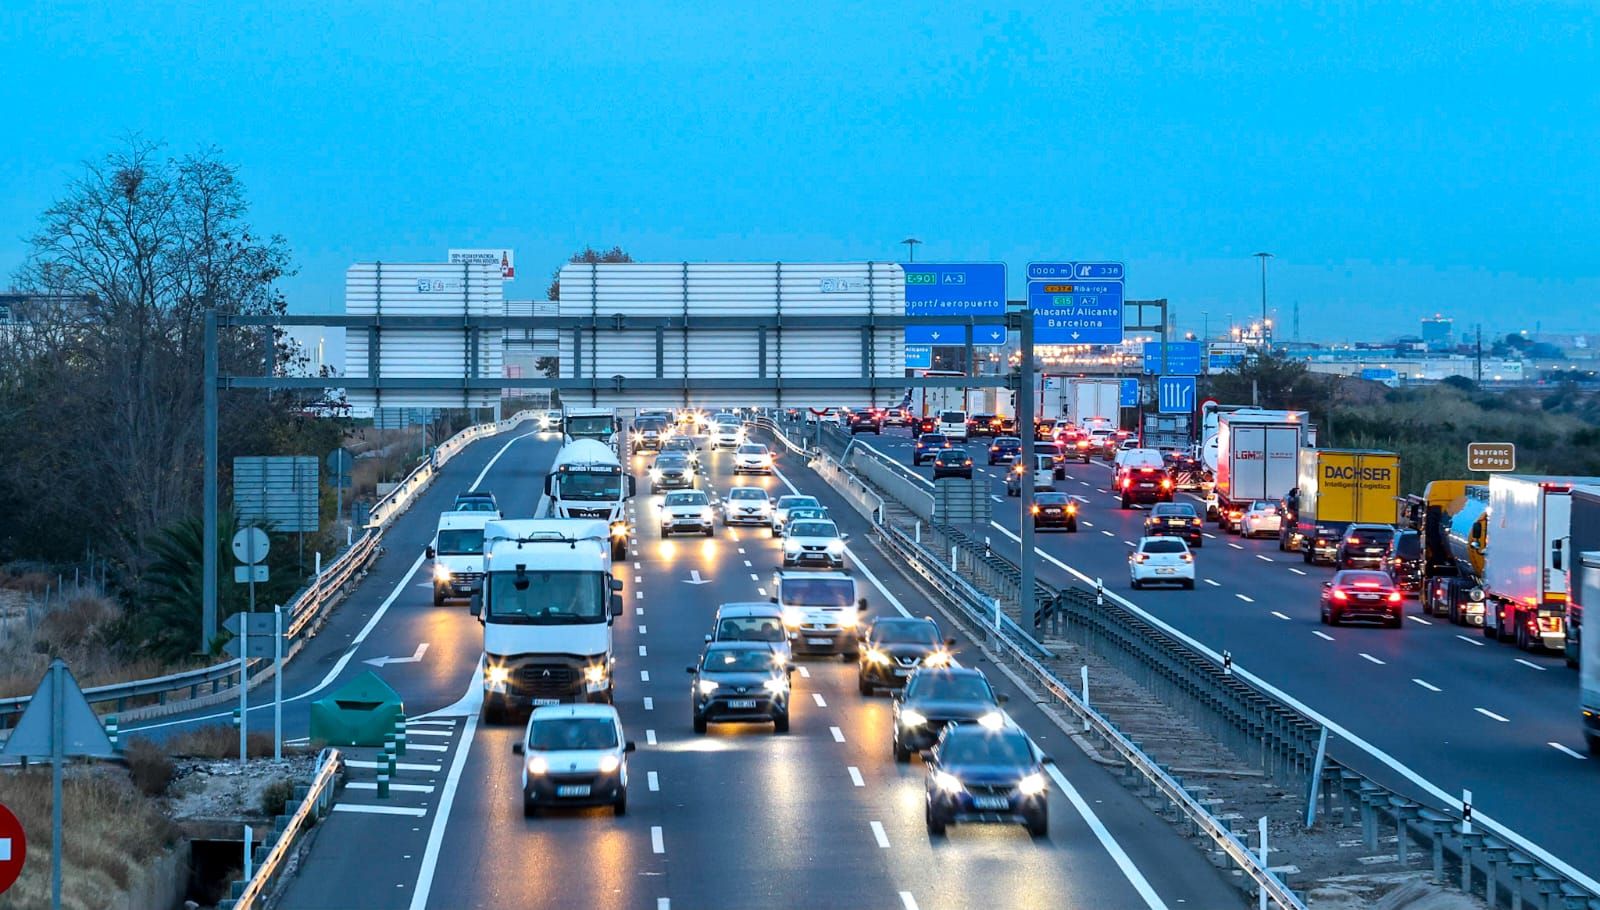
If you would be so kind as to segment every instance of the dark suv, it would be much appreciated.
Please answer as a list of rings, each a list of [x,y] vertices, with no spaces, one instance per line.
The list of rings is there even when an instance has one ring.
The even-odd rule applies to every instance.
[[[939,433],[923,432],[917,439],[915,443],[912,458],[913,466],[921,466],[925,461],[932,460],[939,451],[953,447],[953,443],[944,435]]]
[[[1009,464],[1015,461],[1020,457],[1022,449],[1022,439],[1012,436],[1001,436],[994,439],[988,450],[988,464],[992,466],[1003,463]]]
[[[967,422],[969,438],[973,438],[985,436],[991,437],[997,435],[997,416],[992,414],[974,414],[969,415]]]
[[[1173,498],[1173,485],[1169,474],[1164,468],[1140,467],[1123,472],[1116,491],[1120,497],[1120,507],[1126,509],[1135,503],[1146,503],[1171,502]]]
[[[1339,569],[1371,568],[1381,570],[1386,568],[1385,559],[1391,542],[1395,535],[1395,529],[1389,526],[1372,524],[1350,524],[1345,530],[1335,555],[1335,566]]]
[[[865,631],[858,657],[858,689],[861,695],[869,695],[877,688],[902,688],[919,667],[949,667],[951,660],[951,652],[955,645],[955,639],[942,639],[937,623],[930,617],[920,619],[895,616],[878,619],[870,624]]]
[[[1175,536],[1183,538],[1193,547],[1197,548],[1203,546],[1203,523],[1194,505],[1187,503],[1164,503],[1154,506],[1144,523],[1144,536]]]
[[[883,424],[882,412],[872,409],[861,409],[851,411],[848,418],[850,435],[866,432],[881,435]]]
[[[1408,596],[1420,596],[1422,580],[1422,546],[1420,532],[1408,529],[1397,532],[1393,537],[1385,554],[1384,567],[1399,589]]]

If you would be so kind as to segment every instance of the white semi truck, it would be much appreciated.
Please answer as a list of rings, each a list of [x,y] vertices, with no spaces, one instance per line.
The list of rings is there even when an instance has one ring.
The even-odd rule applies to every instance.
[[[473,597],[471,609],[484,628],[483,720],[488,723],[504,722],[513,712],[549,704],[613,701],[613,655],[612,622],[621,609],[621,582],[613,576],[607,523],[596,520],[524,519],[491,521],[484,527],[483,591]]]
[[[1565,549],[1569,541],[1573,485],[1593,482],[1596,478],[1493,474],[1488,485],[1488,514],[1483,551],[1482,588],[1486,595],[1483,635],[1514,643],[1525,649],[1540,646],[1559,652],[1565,649],[1565,611],[1569,592]]]
[[[617,451],[620,439],[620,426],[616,409],[595,407],[563,407],[561,419],[561,429],[565,442],[569,443],[582,439],[596,440]]]
[[[1308,428],[1308,415],[1301,411],[1241,409],[1218,415],[1214,500],[1216,521],[1223,530],[1237,531],[1240,517],[1253,500],[1276,502],[1297,486],[1300,448],[1313,443]]]
[[[1121,406],[1120,379],[1092,379],[1077,377],[1063,377],[1061,381],[1060,400],[1061,413],[1044,415],[1064,419],[1071,425],[1089,428],[1097,418],[1114,429],[1120,427]]]
[[[636,493],[636,479],[625,470],[612,446],[594,439],[577,439],[562,446],[545,480],[545,494],[548,498],[548,505],[543,517],[597,519],[607,522],[612,543],[612,559],[621,560],[626,554],[630,529],[626,517],[626,501]]]

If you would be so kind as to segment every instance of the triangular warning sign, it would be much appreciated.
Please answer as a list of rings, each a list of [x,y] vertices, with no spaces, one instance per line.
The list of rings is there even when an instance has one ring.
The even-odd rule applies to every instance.
[[[53,661],[0,754],[7,757],[49,758],[53,755],[52,741],[57,711],[61,714],[62,755],[114,758],[116,753],[99,719],[94,713],[77,682],[64,663],[58,659]]]

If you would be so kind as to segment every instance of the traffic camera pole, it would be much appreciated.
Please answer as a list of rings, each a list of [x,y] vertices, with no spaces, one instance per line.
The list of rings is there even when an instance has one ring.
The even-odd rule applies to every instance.
[[[1035,530],[1033,520],[1036,432],[1034,425],[1035,412],[1033,394],[1034,326],[1032,309],[1026,308],[1021,311],[1019,330],[1020,361],[1018,374],[1017,417],[1019,435],[1022,439],[1021,460],[1024,473],[1019,479],[1020,522],[1019,526],[1020,556],[1018,563],[1020,575],[1019,610],[1022,623],[1031,622],[1036,605],[1035,590]]]

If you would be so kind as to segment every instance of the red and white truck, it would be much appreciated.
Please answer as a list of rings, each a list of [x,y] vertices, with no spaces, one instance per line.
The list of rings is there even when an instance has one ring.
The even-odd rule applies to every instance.
[[[1562,653],[1565,647],[1565,611],[1569,599],[1567,553],[1574,484],[1593,483],[1597,478],[1498,474],[1490,476],[1488,518],[1483,551],[1482,587],[1486,596],[1483,635],[1514,643],[1525,649],[1540,646]]]
[[[1308,415],[1304,411],[1240,409],[1218,414],[1213,516],[1222,530],[1236,530],[1240,518],[1252,501],[1277,501],[1297,485],[1299,452],[1302,446],[1310,444]]]

